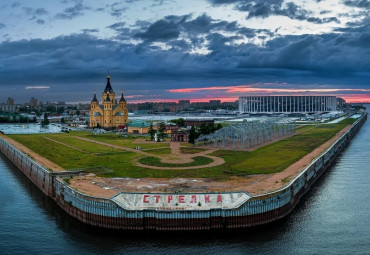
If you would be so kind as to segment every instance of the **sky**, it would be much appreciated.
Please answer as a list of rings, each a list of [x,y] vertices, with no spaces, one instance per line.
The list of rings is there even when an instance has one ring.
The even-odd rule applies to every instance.
[[[370,0],[162,0],[17,0],[0,0],[0,103],[5,102],[8,97],[13,97],[18,104],[27,101],[32,97],[45,101],[88,102],[92,99],[95,90],[99,96],[106,84],[106,76],[109,71],[112,86],[118,98],[122,90],[128,102],[189,100],[198,101],[217,99],[224,101],[236,101],[239,96],[254,95],[337,95],[350,102],[370,102]]]

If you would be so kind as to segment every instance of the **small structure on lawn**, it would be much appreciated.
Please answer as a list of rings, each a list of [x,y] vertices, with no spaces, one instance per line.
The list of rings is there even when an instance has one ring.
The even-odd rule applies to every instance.
[[[177,131],[172,131],[171,134],[171,141],[180,142],[188,142],[189,140],[189,131],[185,130],[175,130]]]

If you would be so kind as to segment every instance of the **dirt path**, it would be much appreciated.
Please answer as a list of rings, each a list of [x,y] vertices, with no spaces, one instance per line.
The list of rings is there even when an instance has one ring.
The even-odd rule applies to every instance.
[[[178,167],[161,167],[146,165],[138,162],[138,159],[132,162],[136,165],[144,168],[159,169],[169,170],[188,169],[197,169],[201,168],[217,166],[225,163],[224,159],[214,156],[206,155],[214,151],[213,149],[202,152],[194,154],[182,154],[180,150],[180,144],[175,142],[171,142],[170,145],[171,150],[171,154],[167,156],[153,154],[139,150],[129,148],[98,141],[86,138],[75,136],[73,136],[74,138],[86,141],[91,142],[110,147],[120,149],[137,153],[147,156],[156,157],[160,158],[162,163],[181,164],[189,163],[193,162],[193,158],[198,156],[202,156],[210,158],[214,161],[209,164],[200,166]]]
[[[11,144],[26,154],[30,156],[37,162],[43,166],[55,172],[65,171],[62,167],[45,158],[34,152],[25,146],[21,144],[9,137],[4,135],[0,135],[0,136],[6,140]]]
[[[205,155],[204,156],[212,159],[214,161],[210,163],[209,164],[197,166],[181,167],[163,167],[153,166],[142,164],[137,161],[135,161],[135,164],[138,166],[145,168],[155,169],[168,170],[179,170],[196,169],[212,167],[221,165],[225,163],[224,159],[215,156]],[[194,153],[193,155],[195,155]]]

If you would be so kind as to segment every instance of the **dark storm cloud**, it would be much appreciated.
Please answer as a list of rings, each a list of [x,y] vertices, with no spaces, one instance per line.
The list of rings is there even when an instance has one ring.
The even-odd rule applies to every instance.
[[[186,18],[187,17],[183,17],[179,20],[177,20],[177,16],[169,16],[157,21],[150,25],[146,31],[141,33],[137,33],[135,36],[138,38],[148,41],[165,41],[178,38],[180,34],[180,30],[179,28],[182,23],[185,22]]]
[[[361,57],[370,53],[370,46],[366,43],[370,38],[370,34],[356,34],[349,35],[343,34],[339,35],[335,34],[325,35],[289,37],[274,40],[267,44],[267,48],[258,48],[251,54],[249,58],[241,60],[238,67],[245,68],[277,68],[282,69],[308,71],[320,76],[344,76],[353,74],[357,72],[369,72],[370,61],[368,59]]]
[[[370,17],[368,17],[360,21],[355,21],[347,22],[345,27],[337,28],[333,31],[344,33],[352,33],[356,32],[357,33],[361,33],[370,31]]]
[[[55,15],[55,18],[60,19],[72,19],[83,15],[83,11],[89,9],[83,5],[81,0],[81,2],[76,3],[75,5],[71,7],[65,8],[63,12]]]
[[[84,72],[89,69],[94,70],[101,70],[110,65],[115,68],[125,69],[123,59],[130,59],[129,63],[137,70],[146,70],[149,65],[153,73],[165,67],[177,76],[176,69],[170,69],[171,65],[175,64],[192,72],[197,72],[198,68],[207,69],[209,73],[217,69],[221,62],[223,69],[231,73],[238,72],[244,69],[253,68],[304,70],[312,72],[325,73],[325,71],[346,70],[350,72],[361,71],[367,71],[370,61],[362,56],[369,54],[368,42],[370,38],[370,34],[342,35],[335,34],[322,36],[295,36],[276,38],[262,47],[250,44],[245,44],[234,46],[225,44],[235,39],[234,37],[227,37],[217,33],[213,33],[208,36],[210,54],[204,56],[190,55],[178,49],[188,49],[188,43],[182,40],[173,40],[172,45],[178,48],[166,51],[156,47],[145,48],[139,55],[135,54],[136,46],[98,39],[87,35],[79,35],[59,37],[49,40],[38,40],[11,42],[3,42],[0,46],[3,68],[15,71],[25,68],[30,76],[38,69],[47,70],[48,75],[57,76],[63,75],[62,72]]]
[[[320,24],[334,22],[339,23],[339,21],[336,17],[324,18],[312,17],[310,11],[304,9],[296,4],[292,2],[287,2],[283,0],[257,0],[253,1],[233,0],[228,1],[226,0],[208,0],[213,4],[217,5],[222,4],[234,4],[237,11],[248,12],[247,19],[254,18],[266,18],[270,16],[284,16],[288,17],[292,19],[301,20],[305,20],[312,23]]]
[[[99,32],[99,29],[82,29],[81,31],[85,34],[91,33],[95,33]]]
[[[261,29],[253,29],[241,27],[235,22],[220,21],[212,19],[209,15],[204,14],[202,15],[190,20],[191,16],[190,15],[180,16],[168,16],[151,24],[146,22],[137,25],[141,31],[136,33],[134,36],[148,42],[159,41],[170,41],[174,39],[178,39],[182,32],[190,41],[198,41],[198,36],[207,34],[211,32],[217,32],[222,31],[238,33],[238,34],[243,35],[249,38],[256,36],[256,33],[269,33],[269,31]],[[123,28],[121,23],[115,23],[108,27],[119,31]],[[124,33],[128,33],[126,29]]]
[[[36,23],[41,25],[45,24],[45,20],[41,19],[37,19],[36,22]]]
[[[45,24],[45,20],[41,18],[40,17],[40,16],[44,16],[48,14],[50,14],[43,8],[39,8],[35,9],[30,7],[24,7],[22,8],[26,15],[27,15],[31,17],[30,20],[34,21],[38,24],[41,25]]]
[[[123,28],[124,28],[124,27],[126,23],[124,22],[118,22],[116,23],[115,23],[111,25],[107,26],[108,28],[118,31]]]
[[[263,47],[250,43],[233,43],[247,35],[260,36],[270,35],[265,30],[255,30],[239,27],[238,23],[214,20],[205,15],[192,19],[188,16],[169,16],[153,23],[141,22],[132,27],[128,27],[122,22],[111,24],[109,28],[114,29],[123,40],[100,39],[88,34],[96,31],[92,29],[83,30],[81,34],[62,36],[47,40],[38,39],[15,41],[7,41],[0,43],[0,79],[3,87],[20,88],[27,86],[52,85],[49,93],[63,95],[62,91],[75,91],[76,100],[89,91],[99,90],[94,84],[101,79],[109,69],[118,83],[124,82],[126,89],[140,93],[153,93],[153,90],[162,90],[184,86],[215,85],[221,85],[231,81],[241,83],[265,81],[280,81],[306,84],[312,82],[330,83],[340,87],[351,81],[351,86],[360,85],[368,85],[370,81],[370,59],[365,56],[370,56],[370,35],[369,22],[365,20],[360,31],[361,23],[356,30],[330,34],[289,36],[281,36],[267,42]],[[208,49],[202,54],[189,54],[191,50],[198,47]],[[128,42],[134,37],[142,38],[143,42],[137,45]],[[151,42],[160,41],[169,46],[163,49]],[[222,31],[234,31],[233,35]]]
[[[343,2],[345,3],[343,4],[346,4],[348,6],[362,8],[364,8],[368,10],[370,9],[370,1],[368,0],[347,0]]]
[[[2,29],[6,27],[7,26],[3,23],[0,23],[0,29]]]
[[[310,12],[304,9],[292,2],[287,2],[284,6],[282,1],[275,1],[271,2],[265,1],[259,1],[253,4],[252,3],[243,5],[239,5],[237,8],[241,11],[247,11],[248,13],[247,19],[248,18],[258,17],[265,18],[273,15],[278,16],[284,16],[288,17],[292,19],[301,20],[305,20],[312,23],[321,24],[333,22],[340,23],[340,21],[335,17],[326,18],[322,18],[312,17]]]
[[[189,30],[199,33],[208,33],[212,28],[212,19],[208,16],[206,14],[202,14],[204,15],[198,17],[195,19],[188,22],[184,24],[184,27]]]
[[[209,2],[215,5],[226,4],[230,4],[239,2],[242,0],[208,0]]]
[[[334,22],[339,24],[341,22],[335,17],[325,18],[319,19],[321,18],[309,17],[311,18],[307,18],[307,21],[312,23],[321,24],[327,23]]]
[[[192,20],[181,23],[181,28],[185,31],[190,34],[204,34],[208,33],[213,30],[233,32],[240,32],[238,33],[249,35],[247,36],[255,35],[255,30],[242,27],[238,26],[237,22],[231,22],[214,20],[209,16],[205,14],[204,14]]]

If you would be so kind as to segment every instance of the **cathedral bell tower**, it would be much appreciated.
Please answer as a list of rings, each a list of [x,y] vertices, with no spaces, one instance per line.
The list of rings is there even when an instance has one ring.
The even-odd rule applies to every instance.
[[[127,108],[126,107],[126,100],[125,100],[123,91],[122,90],[121,97],[119,103],[120,107],[123,109]]]
[[[107,83],[105,88],[102,94],[103,102],[106,101],[107,96],[109,95],[110,100],[112,100],[113,105],[116,104],[115,94],[112,88],[110,81],[110,75],[107,75]]]
[[[99,103],[96,97],[96,92],[94,92],[94,96],[91,102],[91,110],[92,110],[96,109],[99,105]]]
[[[112,108],[114,104],[113,103],[113,97],[111,100],[109,91],[108,91],[104,100],[103,101],[103,110],[104,112],[103,117],[104,115],[103,126],[106,127],[111,127],[113,123]]]

